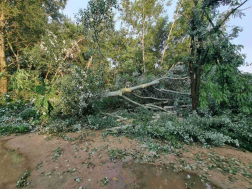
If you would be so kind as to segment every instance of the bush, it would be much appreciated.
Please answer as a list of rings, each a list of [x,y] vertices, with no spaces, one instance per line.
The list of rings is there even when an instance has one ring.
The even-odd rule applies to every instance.
[[[20,113],[19,112],[19,116],[24,120],[27,120],[31,118],[31,117],[35,117],[36,113],[36,112],[33,108],[29,108],[27,109],[26,109]]]
[[[117,124],[117,118],[109,116],[105,116],[98,114],[96,115],[91,115],[87,117],[89,126],[88,127],[92,129],[99,130],[101,129],[115,127]]]
[[[14,133],[26,133],[30,131],[32,129],[29,126],[25,125],[22,125],[18,126],[0,126],[0,135],[8,135]]]
[[[86,71],[77,66],[72,66],[67,70],[70,71],[70,76],[65,78],[65,79],[62,83],[61,87],[62,101],[62,110],[63,114],[67,115],[71,114],[72,115],[82,116],[88,114],[93,108],[93,101],[99,99],[102,95],[103,97],[104,80],[102,76],[103,71],[99,70],[93,71],[90,69]]]
[[[49,119],[46,124],[46,126],[38,128],[40,129],[40,133],[45,134],[57,134],[61,133],[74,132],[80,130],[82,124],[80,120],[78,122],[73,118],[71,119]]]
[[[137,137],[144,137],[157,138],[163,140],[170,140],[172,143],[178,140],[182,141],[186,143],[199,142],[206,146],[210,145],[221,146],[225,144],[229,144],[239,146],[239,141],[237,137],[233,137],[229,134],[224,132],[220,129],[223,125],[227,125],[231,121],[223,117],[224,118],[215,118],[210,117],[208,118],[199,116],[195,113],[189,117],[182,121],[180,121],[174,117],[170,117],[165,114],[159,113],[161,114],[160,118],[156,120],[152,118],[153,112],[145,110],[141,113],[137,112],[132,118],[136,119],[133,121],[134,127],[130,127],[125,131],[129,135],[133,135]],[[126,116],[127,112],[124,116]]]

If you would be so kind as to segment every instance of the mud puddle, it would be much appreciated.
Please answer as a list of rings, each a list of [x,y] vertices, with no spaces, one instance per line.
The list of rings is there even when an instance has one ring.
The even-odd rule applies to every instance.
[[[0,139],[0,188],[7,189],[11,188],[15,188],[15,185],[20,176],[22,176],[26,171],[26,166],[28,162],[28,159],[21,154],[14,152],[16,151],[9,150],[4,147],[4,143],[8,142],[6,141],[1,141]]]
[[[188,188],[193,189],[214,189],[218,188],[212,185],[213,184],[207,183],[203,184],[201,180],[198,176],[184,172],[175,172],[171,169],[173,168],[168,168],[168,169],[161,166],[157,166],[148,164],[124,164],[124,168],[129,169],[136,175],[136,179],[135,177],[136,182],[135,187],[141,189],[184,189]]]

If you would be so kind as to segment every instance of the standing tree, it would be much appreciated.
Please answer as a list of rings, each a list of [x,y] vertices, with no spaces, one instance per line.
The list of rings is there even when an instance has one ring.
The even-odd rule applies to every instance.
[[[88,4],[87,8],[83,10],[79,10],[79,12],[77,16],[77,24],[80,25],[81,30],[84,34],[86,38],[86,40],[90,42],[89,49],[89,51],[90,57],[86,67],[89,68],[91,65],[93,58],[95,54],[98,55],[102,56],[102,51],[101,47],[103,43],[104,45],[104,40],[106,40],[108,33],[111,33],[111,29],[113,32],[114,26],[114,14],[113,9],[118,7],[117,6],[117,0],[91,0]]]
[[[229,35],[227,33],[224,26],[226,22],[230,16],[242,16],[242,12],[237,10],[248,1],[246,0],[240,3],[239,1],[235,0],[225,1],[227,0],[204,0],[200,1],[196,0],[192,0],[192,9],[187,14],[189,21],[188,27],[186,31],[190,37],[191,43],[190,50],[190,54],[186,60],[188,63],[190,74],[191,83],[191,87],[192,109],[195,110],[199,107],[200,87],[201,81],[201,76],[205,65],[209,64],[224,65],[234,65],[237,67],[241,65],[244,61],[243,56],[239,52],[240,46],[237,46],[230,43],[230,39],[233,39],[235,35],[236,37],[238,32],[237,27],[233,29],[233,33]],[[232,8],[230,10],[220,15],[216,9],[222,5],[228,5]]]
[[[0,55],[1,75],[3,75],[6,70],[6,57],[11,60],[11,64],[15,68],[20,69],[20,55],[23,49],[32,46],[40,40],[40,38],[45,31],[49,20],[58,20],[62,16],[59,11],[60,9],[65,8],[66,0],[43,0],[39,1],[35,0],[20,1],[16,0],[12,1],[5,1],[7,0],[1,2],[0,15],[1,15],[0,20]],[[6,75],[0,81],[1,87],[1,93],[6,93],[8,88],[7,84],[7,80]]]
[[[136,0],[133,2],[129,0],[122,0],[122,6],[123,10],[122,19],[133,28],[135,35],[136,35],[141,39],[142,53],[142,57],[143,71],[145,74],[147,65],[146,64],[146,47],[151,40],[150,38],[146,39],[146,36],[151,28],[156,24],[160,15],[163,11],[163,0]],[[149,36],[152,37],[154,36]]]

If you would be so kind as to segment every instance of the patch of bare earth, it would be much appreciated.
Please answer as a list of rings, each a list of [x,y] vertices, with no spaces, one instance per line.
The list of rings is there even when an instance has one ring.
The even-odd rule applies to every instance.
[[[173,154],[167,155],[160,155],[160,158],[153,158],[156,154],[147,150],[140,142],[124,137],[120,137],[108,136],[104,138],[101,131],[84,131],[81,133],[74,133],[68,134],[69,138],[76,139],[72,141],[64,140],[61,138],[38,135],[34,133],[16,137],[8,140],[4,145],[5,148],[21,153],[28,158],[29,162],[23,169],[27,168],[31,171],[31,175],[28,179],[31,183],[26,188],[47,189],[78,189],[82,187],[95,189],[102,188],[116,189],[139,188],[169,188],[169,183],[165,183],[162,187],[154,184],[153,183],[155,179],[161,177],[167,182],[167,180],[158,170],[168,167],[179,170],[180,169],[185,170],[191,174],[205,175],[209,181],[222,188],[241,188],[252,187],[250,180],[239,174],[235,176],[239,179],[234,181],[229,178],[232,174],[223,172],[216,168],[209,170],[208,166],[212,163],[209,159],[209,154],[213,153],[228,158],[236,158],[242,166],[248,166],[252,161],[252,153],[239,151],[229,147],[207,149],[194,146],[188,146],[182,150],[178,157]],[[141,168],[142,174],[133,170],[135,165],[134,163],[139,161],[138,157],[141,157],[141,162],[147,165],[152,165],[157,167],[157,169],[146,167]],[[144,174],[151,170],[155,171],[155,174]],[[147,179],[145,184],[140,177]],[[187,188],[182,183],[181,188]],[[15,185],[14,180],[11,180],[12,184]],[[196,188],[208,188],[202,186]]]

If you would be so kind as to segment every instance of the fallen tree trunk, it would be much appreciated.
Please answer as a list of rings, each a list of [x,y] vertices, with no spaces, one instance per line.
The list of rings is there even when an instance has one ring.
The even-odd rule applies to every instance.
[[[125,93],[129,93],[135,90],[144,88],[154,85],[159,84],[159,80],[156,80],[152,81],[152,82],[140,85],[128,88],[124,88],[117,91],[109,92],[105,95],[106,97],[121,96]]]
[[[131,93],[131,92],[136,90],[145,88],[151,86],[156,85],[160,83],[160,80],[168,79],[177,80],[181,80],[188,79],[188,77],[182,78],[178,78],[162,77],[164,78],[160,78],[153,81],[149,83],[143,84],[136,86],[128,88],[124,88],[117,91],[109,92],[105,94],[105,97],[108,97],[121,96],[125,93]]]
[[[178,107],[172,106],[173,107],[164,108],[160,106],[155,105],[154,103],[142,104],[133,100],[123,94],[128,93],[130,93],[136,90],[141,89],[142,89],[159,84],[161,80],[167,79],[174,80],[184,80],[190,78],[188,77],[180,78],[162,77],[151,82],[139,85],[133,87],[125,88],[115,91],[109,92],[104,95],[106,97],[112,97],[119,96],[125,100],[137,106],[139,106],[145,109],[160,110],[166,112],[167,112],[167,109],[171,109],[176,108]],[[160,101],[170,101],[167,99],[161,99],[153,97],[143,97],[136,94],[132,94],[135,96],[142,99],[148,99]],[[168,92],[186,95],[190,95],[189,93],[185,93],[171,90],[160,89],[156,89],[155,87],[153,88],[157,90],[160,92]]]

